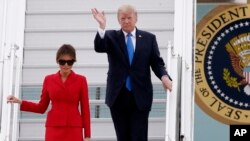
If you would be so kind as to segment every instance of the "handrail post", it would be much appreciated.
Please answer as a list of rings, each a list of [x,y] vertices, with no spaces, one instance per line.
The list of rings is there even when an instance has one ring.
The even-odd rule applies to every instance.
[[[165,125],[166,123],[165,128],[165,141],[169,141],[171,140],[169,134],[169,112],[170,114],[169,109],[170,111],[169,104],[170,106],[169,102],[170,104],[169,98],[169,94],[166,93],[166,118]],[[167,56],[167,64],[169,67],[170,63],[170,54],[171,56],[170,50],[170,46],[171,48],[170,42],[168,43]],[[168,66],[167,68],[169,68]]]
[[[16,59],[15,62],[15,75],[14,96],[19,98],[20,96],[20,85],[21,77],[22,63],[21,59],[15,54]],[[18,139],[18,133],[17,131],[19,126],[18,121],[18,117],[19,117],[18,113],[19,109],[19,105],[17,104],[15,104],[13,108],[13,119],[12,124],[13,122],[12,127],[12,141],[17,141]],[[14,44],[14,47],[17,51],[20,47],[18,45]]]
[[[16,50],[20,49],[19,48],[17,45],[13,44],[12,46],[11,44],[10,55],[8,57],[10,62],[9,63],[9,69],[8,67],[9,73],[9,83],[7,85],[9,86],[7,91],[6,95],[13,94],[13,87],[14,81],[13,83],[14,67],[15,63],[16,59],[15,60],[16,56]],[[6,135],[6,136],[5,140],[8,141],[10,140],[11,123],[12,118],[11,114],[12,116],[11,106],[9,103],[7,106],[7,118],[6,123],[7,123],[6,127],[7,125],[6,132],[7,130]]]
[[[167,69],[169,73],[173,80],[173,85],[172,92],[167,92],[166,106],[166,114],[165,137],[165,141],[176,141],[177,135],[177,105],[178,87],[178,76],[179,78],[178,71],[178,55],[177,55],[171,42],[169,40],[168,44],[167,55]]]

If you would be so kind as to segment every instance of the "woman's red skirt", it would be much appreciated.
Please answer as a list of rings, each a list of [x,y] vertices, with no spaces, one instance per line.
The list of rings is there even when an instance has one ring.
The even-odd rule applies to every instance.
[[[45,137],[45,141],[83,141],[83,129],[79,127],[46,127]]]

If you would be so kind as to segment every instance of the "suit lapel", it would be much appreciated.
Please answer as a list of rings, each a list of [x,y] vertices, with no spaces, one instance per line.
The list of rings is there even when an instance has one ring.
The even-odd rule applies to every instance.
[[[76,75],[72,69],[71,72],[65,82],[64,85],[69,86],[75,83],[73,82],[76,82],[75,77],[76,79]]]
[[[119,30],[118,32],[119,38],[119,45],[121,50],[123,54],[123,57],[127,65],[130,66],[129,63],[128,54],[126,44],[124,35],[122,31],[123,30]],[[140,51],[143,47],[143,36],[141,32],[139,31],[141,30],[136,29],[136,39],[135,50],[132,62],[131,66],[132,65],[133,65],[136,60],[138,52],[140,52]]]
[[[136,60],[138,52],[140,52],[140,50],[141,50],[143,46],[142,47],[143,43],[143,39],[142,41],[143,37],[141,33],[137,28],[136,30],[136,41],[135,50],[132,62],[131,66],[132,65],[133,65]]]
[[[59,71],[54,75],[54,79],[57,85],[58,84],[59,86],[63,86],[63,83],[60,76],[60,71]]]

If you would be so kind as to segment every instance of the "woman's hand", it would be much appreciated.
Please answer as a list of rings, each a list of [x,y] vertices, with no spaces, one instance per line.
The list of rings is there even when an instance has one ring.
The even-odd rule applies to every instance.
[[[15,97],[16,96],[10,95],[7,97],[7,103],[16,103],[21,104],[22,102],[22,100]]]

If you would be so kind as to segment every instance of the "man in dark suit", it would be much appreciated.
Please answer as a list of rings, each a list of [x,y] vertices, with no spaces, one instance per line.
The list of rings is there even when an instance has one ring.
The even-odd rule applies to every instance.
[[[148,119],[151,108],[153,97],[153,91],[151,79],[150,67],[151,67],[156,76],[161,80],[165,89],[172,90],[172,81],[165,68],[163,59],[161,59],[155,35],[151,33],[137,29],[136,27],[137,17],[137,13],[134,7],[130,5],[123,5],[118,9],[118,13],[117,15],[119,24],[121,25],[121,29],[117,31],[115,30],[105,30],[106,24],[106,18],[103,12],[98,11],[96,8],[92,9],[92,13],[95,19],[99,24],[99,28],[94,41],[95,52],[107,53],[109,65],[106,94],[106,104],[109,106],[118,141],[148,141]]]

